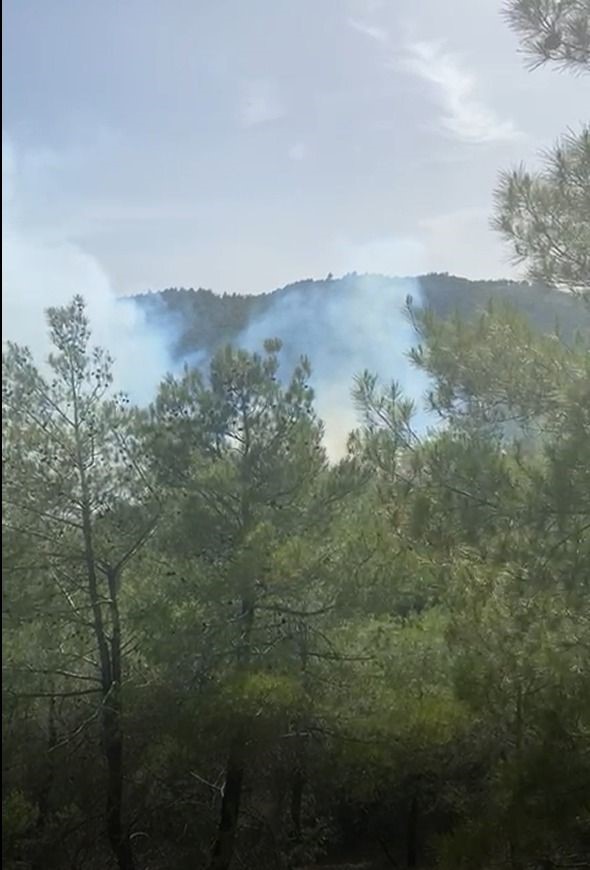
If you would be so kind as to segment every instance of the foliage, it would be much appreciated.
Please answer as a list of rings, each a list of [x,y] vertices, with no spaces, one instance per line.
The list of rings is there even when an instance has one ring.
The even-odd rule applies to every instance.
[[[519,35],[533,68],[547,62],[582,73],[590,71],[590,38],[589,15],[587,0],[509,0],[505,7],[506,16],[510,25]]]
[[[532,174],[523,167],[502,174],[496,194],[497,205],[494,225],[511,244],[516,261],[527,265],[529,275],[540,282],[589,298],[590,286],[590,131],[586,123],[579,132],[571,131],[545,155],[545,168]],[[587,0],[508,0],[506,14],[510,23],[520,36],[524,49],[533,60],[533,66],[550,61],[575,72],[587,73],[590,69],[590,7]]]
[[[178,359],[193,358],[197,362],[202,362],[228,343],[239,345],[249,327],[277,307],[303,304],[319,311],[328,310],[342,299],[358,294],[359,276],[352,274],[341,278],[299,282],[278,289],[273,292],[253,295],[218,295],[208,290],[175,288],[134,297],[156,326],[166,328],[176,337],[172,351]],[[545,286],[521,281],[473,281],[447,274],[427,274],[418,278],[423,304],[445,320],[458,312],[466,320],[475,317],[493,300],[510,304],[525,314],[531,326],[542,331],[551,331],[558,321],[564,339],[569,340],[579,328],[590,328],[590,313],[581,311],[567,294],[552,291]],[[373,294],[396,293],[399,298],[415,293],[416,281],[367,275],[362,277],[363,294],[369,297]],[[284,351],[295,360],[300,352],[289,323],[277,324]]]
[[[410,359],[430,380],[428,403],[439,424],[419,438],[414,426],[415,409],[396,383],[383,385],[371,372],[360,373],[352,387],[360,416],[343,461],[329,463],[310,385],[311,365],[303,357],[284,375],[281,342],[272,338],[258,354],[226,346],[271,297],[215,300],[212,294],[165,293],[167,311],[210,313],[183,334],[182,354],[196,342],[213,355],[207,372],[195,366],[164,380],[150,409],[136,409],[116,391],[109,354],[92,348],[83,299],[47,313],[54,353],[38,367],[28,349],[9,344],[3,359],[3,863],[12,870],[175,868],[295,867],[338,854],[386,866],[531,870],[586,866],[590,847],[590,358],[588,311],[575,296],[588,292],[588,129],[555,150],[544,174],[513,173],[499,191],[499,226],[537,278],[574,292],[560,295],[540,286],[461,282],[449,276],[424,276],[426,307],[408,310],[418,337]],[[530,49],[549,59],[580,66],[587,48],[586,3],[514,0],[510,18]],[[308,293],[338,292],[341,281],[305,282]],[[555,312],[562,314],[562,332],[552,331]]]
[[[322,427],[314,412],[308,361],[300,360],[289,378],[280,375],[280,342],[270,341],[260,355],[222,348],[206,373],[194,369],[164,381],[152,409],[133,410],[113,392],[109,360],[87,351],[89,335],[82,304],[77,302],[49,315],[58,351],[50,362],[53,380],[36,369],[28,352],[11,346],[5,359],[3,436],[4,468],[4,856],[7,866],[150,867],[228,866],[234,855],[248,866],[289,866],[341,849],[380,853],[407,865],[532,867],[580,863],[590,836],[586,795],[590,781],[589,583],[590,543],[590,354],[582,335],[570,344],[537,332],[506,305],[491,306],[475,320],[439,319],[429,310],[410,311],[420,339],[411,357],[433,383],[429,401],[442,424],[420,439],[412,427],[413,408],[396,386],[384,387],[367,372],[354,387],[361,423],[342,462],[330,465],[322,446]],[[120,832],[112,836],[112,740],[121,751]],[[90,523],[92,565],[84,539],[85,517]],[[121,678],[111,681],[115,659]]]
[[[530,277],[582,295],[590,294],[590,127],[584,126],[579,133],[571,132],[546,154],[544,170],[533,173],[529,172],[522,167],[502,174],[496,194],[497,210],[495,226],[512,245],[516,262],[527,262]]]

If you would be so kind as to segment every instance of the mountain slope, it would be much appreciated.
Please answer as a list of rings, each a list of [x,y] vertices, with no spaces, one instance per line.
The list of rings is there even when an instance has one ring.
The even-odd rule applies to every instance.
[[[267,322],[269,327],[282,326],[283,334],[277,334],[291,350],[297,353],[297,323],[304,309],[315,317],[325,321],[328,314],[333,314],[329,331],[338,332],[338,321],[342,314],[347,315],[352,300],[355,309],[362,307],[360,320],[364,320],[370,308],[390,308],[400,317],[399,310],[408,294],[417,302],[428,305],[441,317],[449,317],[455,312],[469,318],[485,307],[490,300],[510,303],[523,312],[534,326],[544,332],[553,332],[558,324],[562,338],[569,341],[577,330],[590,331],[590,310],[568,295],[526,282],[502,281],[474,281],[446,274],[431,274],[414,278],[393,278],[377,275],[360,276],[353,274],[338,279],[303,280],[261,295],[216,294],[210,290],[174,288],[142,294],[134,297],[147,313],[150,321],[169,330],[175,356],[181,358],[197,352],[211,353],[218,345],[241,342],[255,324]],[[285,308],[295,314],[287,324],[272,314]]]

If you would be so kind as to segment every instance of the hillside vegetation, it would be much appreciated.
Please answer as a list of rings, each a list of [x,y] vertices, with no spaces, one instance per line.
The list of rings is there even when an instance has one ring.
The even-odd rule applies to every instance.
[[[163,379],[149,407],[136,407],[119,391],[110,355],[94,345],[83,298],[46,312],[53,353],[38,361],[29,349],[8,343],[3,358],[3,863],[7,870],[239,870],[292,870],[317,866],[457,870],[558,870],[590,865],[590,132],[587,126],[562,138],[536,173],[521,166],[502,175],[497,192],[496,225],[535,284],[471,282],[439,274],[400,281],[375,275],[299,283],[264,296],[217,296],[207,291],[170,290],[139,299],[187,366]],[[369,365],[349,380],[359,417],[340,460],[330,459],[312,385],[313,358],[362,359],[377,342],[381,352],[403,338],[414,374],[429,386],[426,402],[437,426],[417,428],[415,406],[397,383],[394,365],[379,379]],[[587,0],[508,0],[507,15],[532,60],[590,73],[590,13]],[[388,308],[411,295],[406,326]],[[310,362],[296,343],[314,344]],[[347,331],[333,332],[340,314]]]
[[[440,317],[447,318],[456,314],[470,319],[485,309],[489,302],[509,303],[524,314],[531,325],[543,332],[553,332],[558,325],[564,339],[570,340],[577,330],[590,330],[590,311],[580,307],[570,295],[541,285],[528,282],[496,281],[474,281],[446,274],[433,274],[406,279],[375,275],[363,276],[351,275],[323,280],[302,280],[271,292],[256,295],[220,294],[204,289],[171,288],[134,297],[147,312],[153,325],[169,328],[175,356],[182,357],[196,351],[211,352],[226,343],[235,343],[247,328],[289,299],[295,299],[297,305],[323,308],[331,305],[337,311],[339,296],[345,303],[352,297],[370,306],[373,298],[391,298],[392,309],[398,310],[408,293]],[[293,343],[293,335],[277,335],[287,344]]]

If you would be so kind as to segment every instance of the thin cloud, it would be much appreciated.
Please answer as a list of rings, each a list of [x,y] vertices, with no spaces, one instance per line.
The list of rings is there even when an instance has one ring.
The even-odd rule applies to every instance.
[[[427,251],[423,243],[418,237],[407,236],[383,236],[356,243],[346,239],[339,239],[334,246],[333,257],[337,273],[357,272],[361,274],[371,273],[398,277],[419,274],[425,271]]]
[[[251,127],[277,120],[285,115],[285,109],[280,97],[279,89],[275,81],[268,79],[258,79],[243,82],[238,114],[241,124],[246,127]]]
[[[385,4],[385,0],[349,0],[349,4],[348,4],[352,17],[365,17],[374,15],[382,11]]]
[[[417,41],[407,45],[405,58],[401,61],[403,68],[434,86],[438,92],[443,113],[440,118],[440,125],[446,133],[465,142],[476,143],[487,143],[511,140],[522,135],[511,120],[500,118],[495,111],[485,104],[478,95],[478,84],[476,78],[462,66],[460,59],[455,55],[446,51],[440,42]]]
[[[387,44],[389,40],[389,35],[385,29],[362,20],[354,18],[348,18],[348,25],[353,29],[365,36],[373,40],[382,44]]]
[[[308,148],[304,142],[295,142],[288,150],[288,158],[296,162],[300,162],[306,159],[308,152]]]
[[[100,263],[51,223],[47,225],[35,215],[34,202],[30,201],[31,193],[42,180],[41,167],[49,174],[67,158],[62,152],[45,152],[41,161],[36,153],[17,149],[2,133],[2,171],[3,191],[2,216],[2,341],[10,340],[29,346],[40,363],[50,349],[45,311],[47,307],[68,304],[75,293],[84,293],[92,328],[93,342],[110,350],[118,363],[117,372],[120,386],[129,392],[135,401],[147,402],[152,399],[157,385],[170,366],[167,335],[147,322],[145,313],[131,300],[122,305]]]
[[[464,207],[426,217],[418,222],[417,229],[428,251],[428,271],[444,271],[474,279],[505,279],[516,274],[505,255],[505,249],[501,239],[490,230],[491,202],[478,206]]]

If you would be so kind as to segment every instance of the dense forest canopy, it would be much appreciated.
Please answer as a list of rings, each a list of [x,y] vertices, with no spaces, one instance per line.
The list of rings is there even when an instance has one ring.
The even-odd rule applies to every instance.
[[[219,295],[208,289],[174,288],[150,292],[134,297],[153,324],[167,328],[173,356],[181,360],[188,355],[203,352],[206,357],[225,344],[238,342],[252,325],[265,318],[281,333],[280,337],[286,346],[297,350],[299,322],[310,308],[320,320],[324,314],[332,316],[332,329],[337,333],[341,328],[336,316],[358,300],[369,306],[384,297],[392,299],[392,305],[403,303],[408,295],[418,297],[413,301],[431,309],[443,319],[458,314],[468,319],[481,313],[491,301],[509,303],[522,312],[533,326],[544,332],[553,331],[558,323],[562,337],[569,339],[579,330],[590,330],[590,312],[580,308],[569,294],[561,292],[542,282],[512,281],[474,281],[447,274],[430,274],[406,279],[375,275],[350,274],[339,278],[330,277],[323,280],[303,280],[268,293],[253,295],[227,294]],[[295,311],[295,318],[286,323],[273,315],[287,306]]]
[[[8,870],[142,870],[336,867],[543,870],[590,867],[590,347],[588,329],[588,243],[590,182],[587,127],[556,146],[545,172],[514,170],[499,180],[495,221],[537,284],[475,285],[445,275],[422,278],[420,299],[406,302],[413,336],[411,364],[429,386],[425,400],[436,427],[417,428],[418,407],[394,381],[360,369],[350,387],[358,416],[342,459],[329,456],[312,386],[313,359],[286,354],[280,336],[268,335],[256,350],[240,348],[237,340],[260,306],[274,305],[272,298],[169,291],[162,298],[186,320],[179,352],[206,350],[176,374],[165,376],[151,404],[139,408],[117,389],[117,370],[107,350],[95,348],[84,298],[46,312],[53,352],[41,361],[28,349],[9,342],[3,353],[3,861]],[[508,16],[534,60],[588,72],[589,16],[585,0],[511,0]],[[305,284],[308,294],[345,293],[352,278]]]
[[[286,384],[277,379],[280,343],[269,342],[259,355],[226,348],[217,353],[206,376],[194,369],[166,380],[150,409],[134,409],[114,389],[109,358],[93,349],[81,299],[49,315],[55,349],[47,371],[37,369],[28,353],[12,345],[5,356],[3,473],[4,485],[5,850],[8,867],[106,866],[109,844],[120,866],[200,866],[225,867],[234,853],[250,867],[299,864],[337,848],[412,866],[437,858],[446,867],[494,866],[509,854],[514,867],[542,859],[573,864],[590,849],[586,804],[590,777],[589,735],[590,358],[583,340],[568,345],[532,329],[510,308],[485,313],[471,323],[415,312],[421,339],[413,359],[432,379],[431,407],[446,426],[421,440],[413,432],[411,403],[368,373],[358,378],[355,391],[361,422],[341,463],[327,463],[304,359]]]

